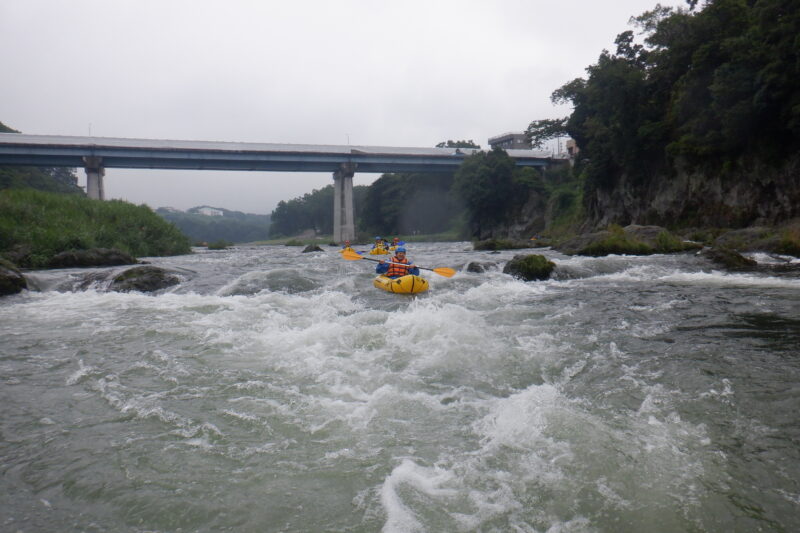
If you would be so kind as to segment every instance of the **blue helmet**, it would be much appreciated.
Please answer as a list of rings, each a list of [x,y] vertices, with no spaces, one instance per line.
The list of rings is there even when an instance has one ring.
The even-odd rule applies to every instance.
[[[405,253],[406,251],[407,250],[403,247],[399,247],[394,251],[397,253],[401,252]]]
[[[377,240],[382,238],[380,236],[376,236],[375,239]]]

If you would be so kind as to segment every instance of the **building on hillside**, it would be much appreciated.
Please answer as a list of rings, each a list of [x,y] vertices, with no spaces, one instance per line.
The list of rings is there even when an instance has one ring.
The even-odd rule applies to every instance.
[[[225,214],[221,210],[205,206],[197,209],[196,212],[199,214],[207,216],[222,216]]]
[[[526,134],[521,132],[510,132],[489,138],[488,142],[492,149],[498,147],[505,150],[512,149],[532,149],[532,146]]]

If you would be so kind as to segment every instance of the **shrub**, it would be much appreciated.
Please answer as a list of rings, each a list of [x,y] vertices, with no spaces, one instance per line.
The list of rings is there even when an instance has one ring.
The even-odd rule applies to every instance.
[[[223,240],[217,240],[219,241],[212,242],[207,245],[207,249],[212,250],[225,250],[233,244]]]
[[[612,234],[605,238],[587,245],[584,249],[579,252],[579,255],[584,255],[596,257],[604,256],[612,254],[625,255],[649,255],[655,252],[653,248],[643,242],[627,237],[623,231],[621,235],[612,230]]]
[[[686,242],[666,231],[663,231],[657,235],[655,245],[656,243],[655,250],[658,253],[672,253],[695,249],[701,249],[702,245],[695,243]]]
[[[50,258],[59,252],[97,248],[114,248],[134,256],[159,256],[185,254],[191,251],[188,239],[174,226],[161,218],[145,205],[138,206],[118,200],[106,201],[93,200],[77,195],[68,195],[38,191],[30,189],[7,189],[0,192],[0,253],[16,253],[13,259],[19,266],[33,268],[46,266]]]
[[[793,227],[784,231],[777,248],[778,253],[800,257],[800,227]]]

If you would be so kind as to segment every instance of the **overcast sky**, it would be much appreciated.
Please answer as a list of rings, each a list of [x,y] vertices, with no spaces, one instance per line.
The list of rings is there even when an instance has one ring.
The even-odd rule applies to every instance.
[[[613,51],[615,35],[630,28],[628,19],[656,6],[652,0],[559,0],[451,0],[317,0],[0,0],[0,122],[24,133],[35,134],[313,144],[431,147],[443,140],[471,139],[486,149],[488,137],[511,131],[523,131],[532,120],[565,116],[571,109],[552,105],[549,98],[554,89],[577,77],[582,77],[604,48]],[[280,200],[288,200],[332,183],[330,174],[139,170],[107,169],[105,180],[106,197],[182,209],[205,204],[253,213],[270,213]],[[355,174],[355,185],[371,184],[379,175]],[[662,6],[684,6],[683,0],[662,2]],[[83,169],[78,172],[81,184],[86,184]]]

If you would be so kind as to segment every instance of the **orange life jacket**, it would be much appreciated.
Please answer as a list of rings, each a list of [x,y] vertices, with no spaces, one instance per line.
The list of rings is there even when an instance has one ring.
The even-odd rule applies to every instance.
[[[397,277],[407,275],[409,270],[409,266],[403,266],[411,264],[407,258],[400,260],[396,255],[391,258],[391,263],[402,263],[405,265],[391,264],[390,262],[388,270],[385,275],[389,277]]]

